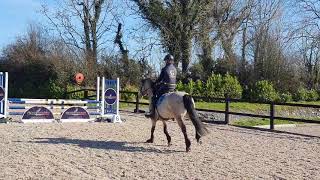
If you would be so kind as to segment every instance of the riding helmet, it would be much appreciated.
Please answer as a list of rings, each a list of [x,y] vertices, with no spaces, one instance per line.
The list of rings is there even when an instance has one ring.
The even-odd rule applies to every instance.
[[[166,60],[173,61],[174,59],[174,58],[171,54],[167,54],[164,59],[164,61],[168,61]]]

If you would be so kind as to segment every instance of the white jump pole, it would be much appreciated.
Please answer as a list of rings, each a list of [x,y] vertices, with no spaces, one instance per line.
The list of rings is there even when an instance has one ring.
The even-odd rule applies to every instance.
[[[100,99],[100,78],[98,75],[97,79],[96,90],[96,101],[99,101]]]
[[[102,87],[101,102],[101,114],[102,116],[105,115],[105,92],[104,94],[105,88],[105,77],[102,77]]]
[[[5,96],[3,101],[4,105],[4,118],[8,117],[7,116],[8,102],[8,72],[5,72],[4,77],[5,83],[4,81],[5,85],[4,83],[5,92]]]
[[[0,85],[2,88],[3,92],[3,96],[1,101],[0,102],[0,118],[6,118],[7,116],[7,100],[8,84],[8,73],[6,72],[0,72]]]
[[[119,91],[120,87],[120,81],[118,77],[117,80],[117,97],[118,95],[117,100],[117,108],[116,106],[117,110],[116,115],[119,116],[119,103],[120,95]]]
[[[2,88],[4,95],[3,93],[3,98],[1,102],[0,103],[0,118],[6,118],[8,114],[8,72],[0,72],[0,85]]]

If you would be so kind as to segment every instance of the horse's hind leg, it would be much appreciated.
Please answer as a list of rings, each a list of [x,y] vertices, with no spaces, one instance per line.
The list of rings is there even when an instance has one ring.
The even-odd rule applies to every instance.
[[[184,136],[185,140],[186,148],[186,152],[189,152],[190,150],[191,143],[189,139],[188,138],[186,130],[186,127],[184,123],[183,122],[181,117],[180,117],[176,119],[178,124],[180,127]]]
[[[201,139],[200,141],[201,136],[197,133],[199,132],[196,132],[196,139],[198,144],[202,144]]]
[[[168,146],[171,146],[171,138],[167,130],[167,125],[165,121],[162,121],[163,123],[164,132],[166,136],[168,142]]]
[[[153,143],[154,139],[154,133],[156,124],[156,120],[152,119],[151,118],[152,122],[151,135],[150,139],[147,140],[146,143]]]

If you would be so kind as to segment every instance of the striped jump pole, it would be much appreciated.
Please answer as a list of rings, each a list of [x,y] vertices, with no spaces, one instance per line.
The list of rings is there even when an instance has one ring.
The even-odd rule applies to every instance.
[[[101,116],[101,110],[100,101],[92,100],[76,100],[54,99],[39,99],[17,98],[9,98],[10,105],[8,110],[16,110],[13,112],[9,112],[9,115],[14,116],[22,116],[22,122],[41,122],[38,120],[39,116],[43,116],[43,122],[48,122],[48,120],[44,120],[48,117],[59,116],[59,122],[85,122],[94,121],[95,119],[90,116]],[[32,114],[35,116],[26,116],[26,114]],[[44,115],[50,114],[48,111],[53,115],[49,116]],[[37,111],[44,112],[42,113],[37,113]],[[95,111],[97,112],[92,112],[92,110]],[[55,112],[58,110],[60,112]],[[18,110],[24,111],[22,112]],[[37,119],[36,121],[33,119]]]
[[[57,106],[51,105],[53,106],[41,106],[46,108],[49,109],[53,109],[62,110],[67,109],[71,107],[74,107],[72,106]],[[29,109],[34,106],[25,106],[21,105],[23,106],[9,106],[8,109],[15,110],[22,110],[20,109],[24,110]],[[99,106],[79,106],[87,110],[99,110],[102,108]]]
[[[52,120],[53,116],[57,116],[60,117],[60,122],[85,122],[94,121],[94,118],[91,118],[91,116],[100,116],[101,112],[100,101],[92,100],[76,100],[54,99],[39,99],[17,98],[9,98],[10,105],[8,110],[16,110],[13,112],[9,112],[9,116],[22,116],[21,120],[26,123],[29,122],[50,122],[55,120]],[[26,116],[26,114],[34,114],[34,116]],[[36,113],[36,111],[44,111],[41,113]],[[42,121],[37,119],[42,116]],[[50,114],[49,111],[53,114],[49,116],[46,115]],[[90,110],[93,110],[97,112],[91,112]],[[55,112],[58,110],[60,112]],[[24,111],[22,112],[18,110]],[[46,119],[49,118],[50,120]]]
[[[111,122],[121,122],[119,111],[119,91],[120,87],[119,78],[115,80],[110,80],[103,78],[97,77],[96,100],[77,100],[55,99],[40,99],[18,98],[8,98],[8,72],[0,72],[0,118],[5,118],[9,116],[22,116],[21,120],[26,123],[29,122],[53,122],[55,120],[53,115],[60,115],[60,122],[86,122],[95,120],[89,116],[94,116],[111,119]],[[59,110],[62,112],[55,112],[55,110]]]
[[[94,100],[75,100],[57,99],[37,99],[19,98],[10,98],[8,99],[9,103],[18,104],[36,104],[53,105],[58,105],[75,104],[100,104],[100,101]]]

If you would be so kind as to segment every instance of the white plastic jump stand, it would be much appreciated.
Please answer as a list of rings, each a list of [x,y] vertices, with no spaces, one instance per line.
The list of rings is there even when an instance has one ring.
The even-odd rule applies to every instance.
[[[7,103],[8,95],[8,72],[0,72],[0,86],[3,91],[1,94],[0,109],[0,118],[7,118],[7,105],[8,101]]]
[[[104,119],[106,119],[110,120],[111,123],[122,123],[122,121],[120,117],[120,115],[112,114],[104,114],[106,115],[102,115],[103,120]]]
[[[116,81],[113,80],[113,81],[106,80],[103,76],[102,79],[102,89],[103,91],[101,95],[102,96],[101,101],[101,117],[104,119],[110,119],[112,123],[122,123],[119,112],[119,86],[120,88],[119,79],[118,77]],[[110,98],[106,97],[106,94],[109,95]],[[111,102],[107,102],[107,101],[111,99]],[[113,96],[115,95],[116,97]],[[112,113],[109,112],[111,111]]]
[[[113,123],[122,123],[121,119],[119,115],[114,115],[111,121]]]

